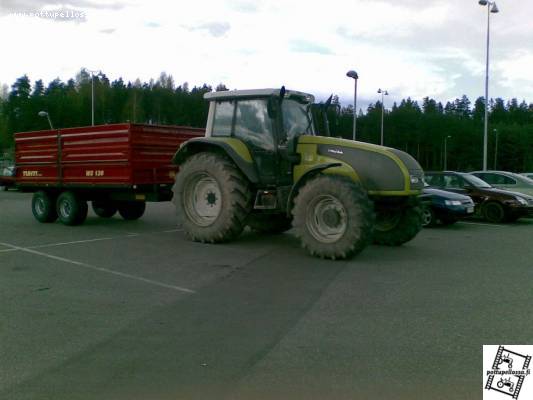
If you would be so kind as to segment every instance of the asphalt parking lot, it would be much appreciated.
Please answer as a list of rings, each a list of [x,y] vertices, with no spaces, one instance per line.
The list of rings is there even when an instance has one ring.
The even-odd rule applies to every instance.
[[[30,211],[31,194],[0,192],[0,399],[314,399],[465,399],[482,398],[482,344],[532,344],[533,220],[521,220],[511,225],[492,225],[475,221],[422,231],[415,240],[399,248],[371,246],[350,262],[333,262],[308,257],[290,233],[263,237],[247,231],[237,242],[224,245],[205,245],[188,242],[176,226],[171,203],[149,204],[143,220],[100,219],[91,213],[86,223],[78,227],[36,223]]]

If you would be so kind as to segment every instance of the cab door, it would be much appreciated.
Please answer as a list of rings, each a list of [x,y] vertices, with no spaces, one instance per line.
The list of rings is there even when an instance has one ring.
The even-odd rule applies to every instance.
[[[259,176],[261,183],[268,185],[275,185],[277,178],[278,161],[277,156],[277,149],[274,131],[274,121],[270,117],[267,109],[268,99],[244,99],[236,101],[233,136],[245,143],[251,154]]]

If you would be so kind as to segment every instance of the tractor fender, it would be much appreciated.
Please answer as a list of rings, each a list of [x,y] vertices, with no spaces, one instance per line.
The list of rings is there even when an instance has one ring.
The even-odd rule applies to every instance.
[[[338,167],[342,167],[343,164],[339,162],[331,162],[317,165],[311,168],[302,175],[298,180],[292,187],[287,201],[287,215],[290,216],[292,208],[292,203],[300,188],[311,178],[330,168]]]
[[[240,140],[232,138],[221,138],[204,137],[200,138],[193,138],[183,143],[175,154],[172,160],[172,164],[180,165],[184,163],[188,158],[195,154],[202,152],[214,152],[226,155],[248,179],[252,183],[259,183],[259,178],[251,156],[246,146]]]

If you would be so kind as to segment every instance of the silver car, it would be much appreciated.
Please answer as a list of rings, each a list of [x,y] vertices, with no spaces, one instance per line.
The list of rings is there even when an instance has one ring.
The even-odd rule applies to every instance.
[[[494,187],[508,190],[533,196],[533,180],[523,175],[505,171],[476,171],[471,173]]]

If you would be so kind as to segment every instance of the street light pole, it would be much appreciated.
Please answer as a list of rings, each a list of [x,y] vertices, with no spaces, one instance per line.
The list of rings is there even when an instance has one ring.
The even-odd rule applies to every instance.
[[[445,137],[444,144],[444,166],[443,170],[446,171],[447,169],[447,140],[452,137],[448,135],[448,136]]]
[[[490,39],[490,13],[499,13],[499,10],[495,2],[496,1],[483,0],[479,0],[479,4],[482,6],[487,6],[487,24],[486,47],[486,63],[485,86],[485,104],[484,127],[483,156],[483,170],[486,171],[487,169],[488,127],[488,111],[489,93],[488,89],[489,83],[489,61]]]
[[[38,116],[42,117],[46,117],[48,120],[49,126],[50,124],[50,129],[52,130],[54,129],[48,112],[44,111],[40,111],[39,113],[38,111]]]
[[[497,170],[497,163],[498,145],[498,130],[496,129],[494,129],[495,137],[495,146],[494,163],[494,170]]]
[[[388,94],[387,90],[382,90],[380,87],[377,92],[381,94],[381,103],[382,107],[381,120],[381,139],[380,143],[383,147],[384,143],[384,95],[388,95]]]
[[[356,128],[357,108],[356,106],[357,102],[357,89],[358,75],[356,71],[352,70],[349,70],[346,75],[349,77],[354,79],[354,96],[353,117],[353,139],[355,142],[356,138]]]
[[[93,127],[94,125],[94,73],[99,72],[95,70],[86,70],[91,73],[91,123]]]

